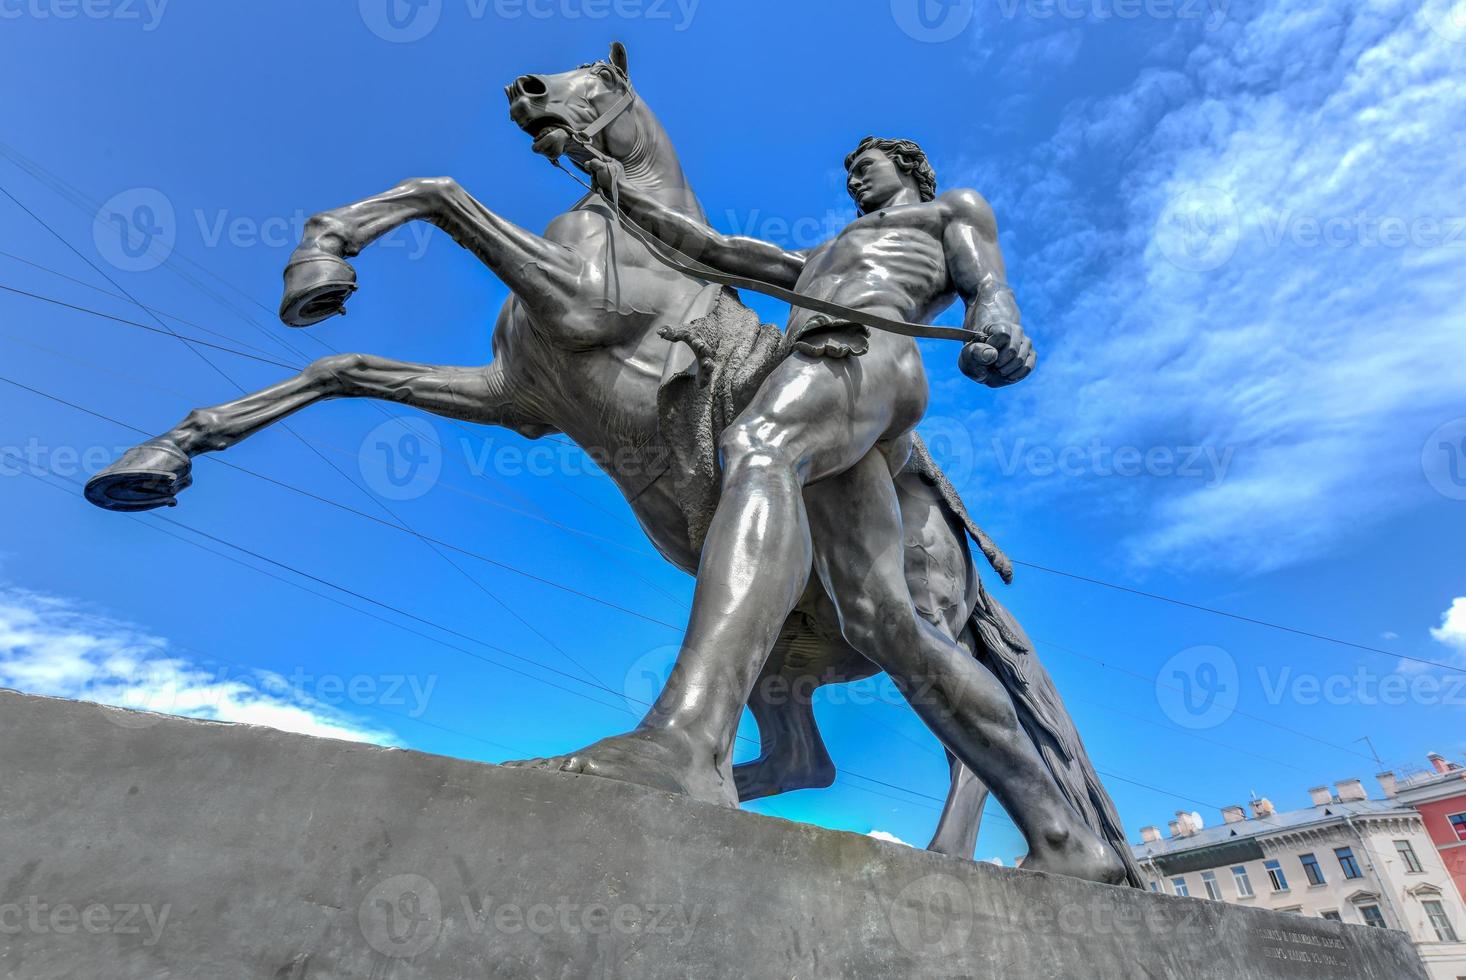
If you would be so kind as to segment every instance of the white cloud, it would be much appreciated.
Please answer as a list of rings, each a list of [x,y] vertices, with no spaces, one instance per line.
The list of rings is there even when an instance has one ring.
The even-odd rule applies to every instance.
[[[167,640],[136,627],[83,609],[68,600],[0,586],[0,685],[31,693],[89,701],[154,712],[265,726],[302,734],[384,744],[392,739],[391,733],[361,723],[340,710],[291,685],[283,676],[267,671],[208,667],[195,659],[172,651]]]
[[[1457,597],[1452,602],[1449,608],[1441,615],[1441,626],[1431,628],[1430,633],[1434,639],[1450,648],[1457,656],[1466,657],[1466,597]]]
[[[1459,77],[1466,45],[1450,41],[1412,2],[1335,0],[1306,6],[1273,2],[1237,10],[1214,32],[1195,30],[1189,52],[1175,67],[1146,69],[1123,93],[1073,104],[1052,140],[1022,161],[998,158],[977,167],[968,181],[1045,233],[1043,241],[1014,241],[1009,265],[1041,295],[1025,312],[1042,339],[1044,361],[1033,380],[1003,393],[1000,420],[982,427],[1054,447],[1212,447],[1234,455],[1217,485],[1177,476],[1030,480],[1032,490],[1084,493],[1087,508],[1105,507],[1131,524],[1124,549],[1135,563],[1265,570],[1327,554],[1372,520],[1429,498],[1419,467],[1427,433],[1466,411],[1455,366],[1466,362],[1466,202],[1466,158],[1458,142],[1466,126],[1466,90]]]
[[[1024,78],[1042,77],[1045,73],[1064,68],[1071,64],[1077,56],[1083,39],[1083,32],[1077,26],[1064,30],[1054,31],[1017,44],[1008,53],[1004,63],[1003,71],[1012,76]]]
[[[914,846],[896,836],[886,831],[873,829],[866,834],[872,838],[909,847]]]

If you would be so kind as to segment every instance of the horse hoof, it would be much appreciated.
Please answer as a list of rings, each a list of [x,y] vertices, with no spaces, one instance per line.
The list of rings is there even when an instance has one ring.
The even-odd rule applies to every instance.
[[[319,249],[299,249],[284,270],[284,294],[279,314],[282,321],[291,327],[307,327],[337,314],[345,314],[345,302],[357,288],[355,270],[341,258]]]
[[[166,439],[154,439],[128,450],[119,460],[91,478],[85,486],[85,496],[93,504],[108,510],[131,512],[176,505],[176,496],[191,484],[191,461],[185,452]]]

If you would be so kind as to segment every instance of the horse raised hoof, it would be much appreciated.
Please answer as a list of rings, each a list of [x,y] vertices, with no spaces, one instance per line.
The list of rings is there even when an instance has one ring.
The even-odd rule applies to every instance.
[[[307,327],[337,314],[345,314],[345,302],[357,288],[356,271],[340,257],[319,249],[305,246],[296,251],[284,270],[284,294],[279,314],[282,321],[291,327]]]
[[[145,442],[129,450],[116,462],[91,478],[85,486],[85,496],[93,504],[108,510],[130,512],[176,505],[176,495],[191,485],[191,461],[186,453],[169,440],[159,438]]]

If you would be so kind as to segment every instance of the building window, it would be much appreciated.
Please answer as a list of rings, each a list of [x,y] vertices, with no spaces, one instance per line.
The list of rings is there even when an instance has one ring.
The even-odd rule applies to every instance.
[[[1363,877],[1362,873],[1355,859],[1351,848],[1346,847],[1334,849],[1346,879],[1355,879]]]
[[[1238,896],[1242,898],[1248,898],[1253,897],[1254,892],[1245,866],[1237,866],[1232,868]]]
[[[1359,911],[1365,923],[1369,926],[1379,928],[1386,928],[1386,924],[1383,916],[1378,906],[1370,905],[1360,906]]]
[[[1319,886],[1326,883],[1323,873],[1315,855],[1310,853],[1302,855],[1300,859],[1308,881],[1310,885]]]
[[[1222,901],[1222,896],[1221,891],[1216,879],[1216,875],[1214,871],[1207,871],[1202,873],[1202,879],[1208,898],[1214,901]]]
[[[1440,941],[1445,942],[1458,942],[1457,935],[1441,903],[1435,900],[1427,900],[1422,903]]]
[[[1264,865],[1274,892],[1288,891],[1289,887],[1285,876],[1280,864],[1277,860],[1268,860]]]
[[[1320,913],[1322,918],[1329,921],[1342,922],[1341,914],[1336,910],[1325,910]]]
[[[1409,873],[1421,873],[1423,869],[1415,852],[1409,841],[1405,840],[1396,840],[1394,844]]]
[[[1455,833],[1458,840],[1466,841],[1466,813],[1449,815],[1448,819]]]
[[[1160,892],[1160,887],[1159,882],[1153,880],[1149,882],[1150,891],[1155,892]]]
[[[1172,884],[1175,896],[1189,897],[1189,892],[1185,877],[1177,877],[1172,879]]]

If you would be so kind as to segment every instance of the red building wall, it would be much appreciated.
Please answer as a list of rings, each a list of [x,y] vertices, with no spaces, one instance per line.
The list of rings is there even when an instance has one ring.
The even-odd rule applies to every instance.
[[[1461,794],[1442,800],[1413,804],[1422,816],[1427,831],[1440,852],[1444,865],[1451,875],[1462,897],[1466,899],[1466,840],[1461,837],[1448,819],[1449,815],[1466,813],[1466,788]]]

